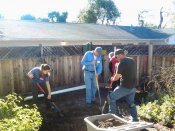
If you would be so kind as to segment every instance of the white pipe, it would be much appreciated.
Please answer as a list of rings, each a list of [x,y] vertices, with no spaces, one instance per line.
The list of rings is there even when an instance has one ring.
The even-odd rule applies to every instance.
[[[64,89],[51,92],[51,95],[60,94],[64,93],[78,90],[85,89],[85,85],[81,85],[83,86],[80,86],[69,88]],[[28,96],[24,98],[24,101],[30,100],[34,97],[32,96]],[[43,94],[39,94],[38,97],[42,97],[45,95]]]

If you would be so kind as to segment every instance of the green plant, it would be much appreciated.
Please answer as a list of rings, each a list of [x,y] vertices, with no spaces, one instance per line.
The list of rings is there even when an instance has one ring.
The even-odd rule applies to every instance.
[[[175,99],[174,97],[170,97],[166,98],[165,96],[165,99],[160,107],[161,111],[159,116],[158,117],[161,122],[164,122],[162,123],[166,125],[171,124],[175,124]]]
[[[19,104],[22,99],[21,97],[16,95],[17,94],[11,94],[7,96],[6,95],[5,99],[0,99],[0,130],[3,131],[10,131],[14,130],[26,131],[33,131],[38,130],[42,123],[42,119],[41,115],[36,106],[37,105],[33,105],[33,107],[29,107],[28,105],[23,106],[25,107],[19,106]]]
[[[143,104],[140,106],[138,106],[138,114],[141,118],[149,121],[158,122],[162,123],[164,125],[175,125],[175,98],[173,97],[169,97],[171,96],[167,95],[162,98],[158,100],[156,100],[153,102],[148,102],[147,104]]]
[[[146,104],[144,104],[140,106],[138,106],[138,115],[142,118],[146,120],[151,121],[158,122],[159,120],[157,116],[160,114],[160,106],[158,105],[158,101],[153,101],[155,102],[149,102]]]

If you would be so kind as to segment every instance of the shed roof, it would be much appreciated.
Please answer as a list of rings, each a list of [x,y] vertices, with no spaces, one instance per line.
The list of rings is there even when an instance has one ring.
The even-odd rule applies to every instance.
[[[130,26],[117,26],[120,28],[128,32],[141,39],[165,39],[172,35],[173,34],[175,34],[175,29],[159,29],[146,27]]]
[[[0,39],[2,40],[6,40],[25,39],[48,39],[67,40],[88,40],[115,39],[136,39],[137,37],[119,28],[114,28],[111,26],[92,24],[86,24],[66,23],[43,23],[39,22],[19,21],[11,21],[1,20],[0,23],[0,27],[1,35]]]
[[[62,41],[69,40],[108,40],[127,39],[164,39],[175,33],[175,29],[174,31],[170,30],[166,30],[166,31],[162,30],[144,27],[124,26],[105,25],[93,24],[68,23],[46,23],[40,22],[22,21],[18,21],[0,20],[0,39],[1,41],[6,40],[22,40],[27,39],[29,40],[34,39],[38,40],[39,39],[45,40],[47,39],[52,40],[50,39],[57,40],[64,40]]]

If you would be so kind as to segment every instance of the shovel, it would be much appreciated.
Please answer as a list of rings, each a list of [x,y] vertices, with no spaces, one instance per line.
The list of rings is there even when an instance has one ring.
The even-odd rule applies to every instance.
[[[94,63],[94,68],[95,74],[96,82],[98,93],[100,106],[99,108],[102,114],[102,112],[101,99],[100,93],[98,80],[96,76],[97,75],[96,68],[95,64]]]
[[[109,96],[110,94],[110,92],[112,88],[113,81],[110,80],[109,86],[104,87],[107,89],[108,89],[108,93],[107,98],[104,103],[102,107],[102,114],[106,113],[105,112],[105,107],[109,105],[110,100]],[[114,73],[112,77],[115,75]]]
[[[63,113],[62,112],[55,103],[51,100],[49,100],[49,101],[51,105],[54,109],[55,112],[59,114],[60,117],[64,117]],[[40,91],[45,95],[47,94],[45,92],[39,83],[36,83],[37,86]]]

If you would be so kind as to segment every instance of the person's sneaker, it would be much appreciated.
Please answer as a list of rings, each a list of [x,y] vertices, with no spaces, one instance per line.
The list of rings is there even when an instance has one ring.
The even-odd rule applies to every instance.
[[[139,120],[131,120],[133,119],[129,120],[129,122],[139,122]]]
[[[138,118],[137,120],[132,120],[132,122],[139,122]]]

